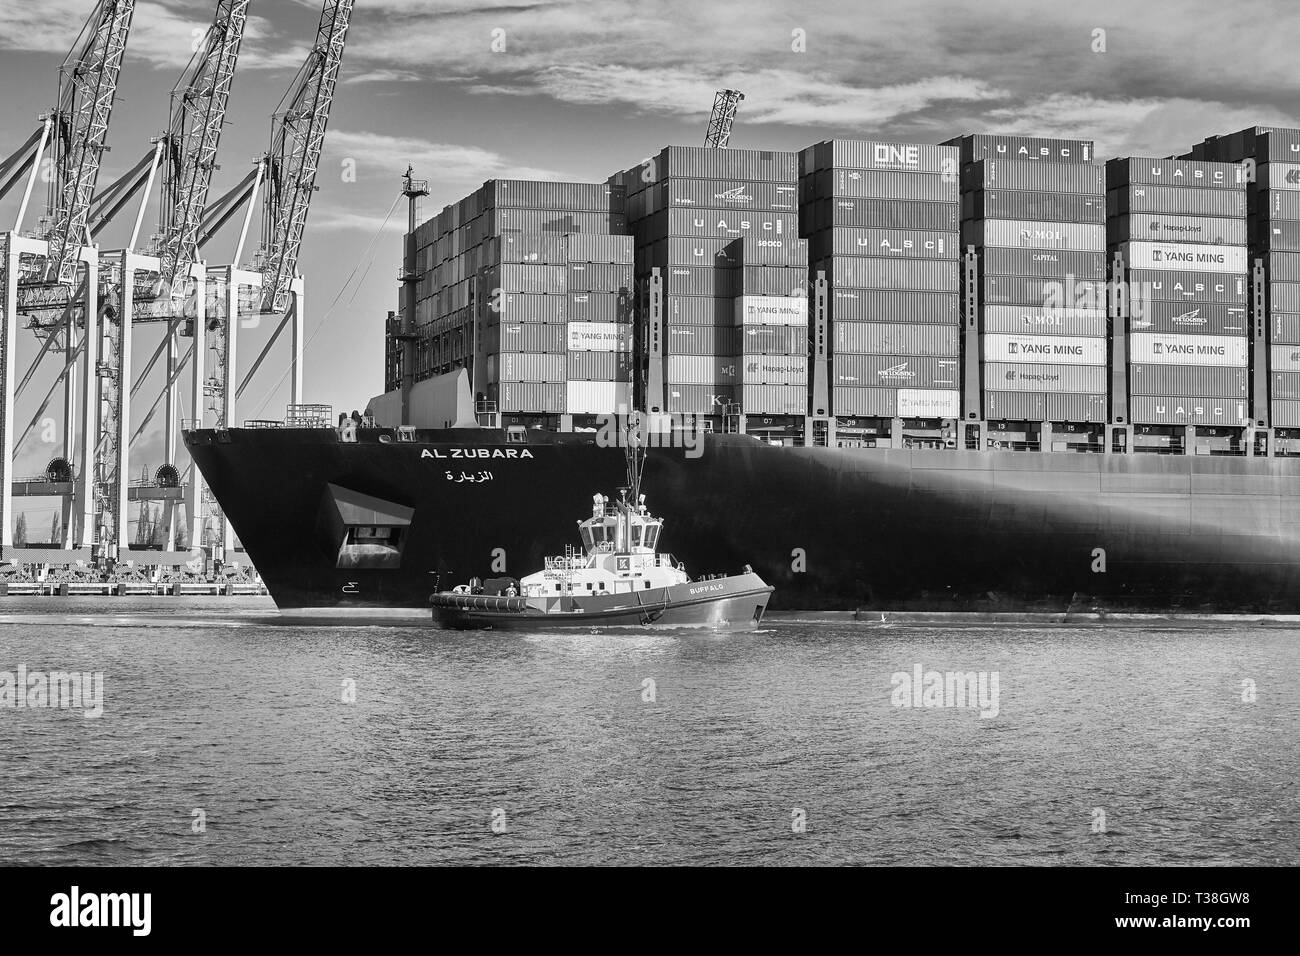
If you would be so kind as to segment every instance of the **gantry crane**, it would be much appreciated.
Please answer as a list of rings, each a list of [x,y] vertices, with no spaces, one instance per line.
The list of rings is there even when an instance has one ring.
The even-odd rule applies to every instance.
[[[731,133],[739,102],[745,98],[743,93],[736,90],[724,89],[716,93],[704,146],[716,148],[728,148]]]

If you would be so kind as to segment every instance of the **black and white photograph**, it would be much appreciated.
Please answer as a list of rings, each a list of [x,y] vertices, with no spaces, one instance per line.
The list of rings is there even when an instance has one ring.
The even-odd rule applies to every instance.
[[[81,942],[192,939],[210,895],[247,891],[249,914],[298,895],[356,909],[383,884],[417,896],[446,868],[850,869],[879,912],[973,914],[1027,940],[1035,921],[1084,937],[1255,945],[1280,927],[1280,879],[1300,858],[1300,221],[1300,8],[1277,0],[782,2],[775,0],[0,0],[0,877],[6,926]]]

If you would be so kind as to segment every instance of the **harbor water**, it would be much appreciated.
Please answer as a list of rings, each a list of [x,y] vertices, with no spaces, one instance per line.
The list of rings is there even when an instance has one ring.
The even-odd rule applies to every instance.
[[[537,635],[439,632],[423,628],[281,624],[267,598],[10,598],[0,601],[0,739],[6,777],[0,791],[0,864],[1086,864],[1299,864],[1300,629],[1270,624],[923,625],[772,620],[756,633],[620,632]],[[13,687],[20,667],[34,687],[52,670],[99,675],[103,696],[75,707]]]

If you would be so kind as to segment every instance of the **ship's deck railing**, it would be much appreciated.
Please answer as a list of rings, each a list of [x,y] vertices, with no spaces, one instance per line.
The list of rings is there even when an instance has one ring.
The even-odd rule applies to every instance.
[[[255,419],[249,419],[243,421],[243,428],[248,429],[279,428],[284,427],[284,423],[279,420]]]
[[[334,427],[332,405],[322,404],[290,404],[286,406],[285,427],[303,428],[322,427]]]

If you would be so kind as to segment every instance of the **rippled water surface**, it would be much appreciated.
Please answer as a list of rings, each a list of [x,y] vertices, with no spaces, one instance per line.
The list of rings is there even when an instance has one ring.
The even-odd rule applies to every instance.
[[[623,863],[930,863],[1275,864],[1300,862],[1297,741],[1300,728],[1300,630],[1271,626],[1106,627],[930,626],[773,622],[758,633],[730,636],[656,632],[559,636],[442,633],[417,627],[286,626],[266,599],[44,599],[0,598],[0,671],[94,670],[104,674],[104,716],[86,720],[79,711],[0,707],[0,862],[120,864]],[[967,707],[897,707],[891,676],[923,670],[997,673],[998,716]],[[343,702],[348,681],[355,682],[355,703]],[[207,830],[193,833],[196,809]]]

